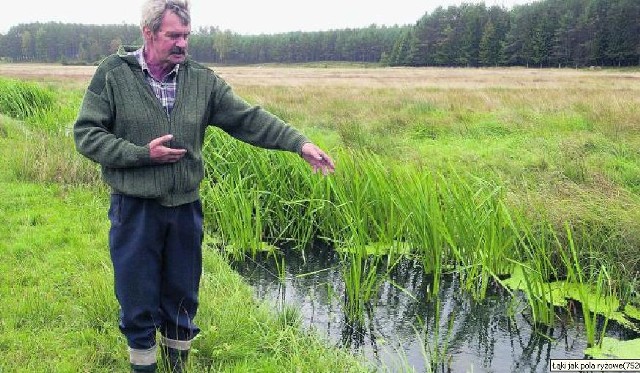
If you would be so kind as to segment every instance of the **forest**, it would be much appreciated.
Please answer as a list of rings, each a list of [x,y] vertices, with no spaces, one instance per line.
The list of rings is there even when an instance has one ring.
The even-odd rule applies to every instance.
[[[232,64],[298,63],[333,61],[381,64],[387,66],[433,66],[446,67],[521,66],[533,67],[640,66],[640,0],[543,0],[513,7],[487,6],[483,3],[465,3],[459,6],[441,7],[418,18],[415,24],[386,26],[373,24],[365,28],[307,32],[298,31],[279,34],[244,35],[210,26],[193,30],[188,50],[193,58],[203,63]],[[92,25],[49,22],[16,25],[0,36],[0,60],[11,62],[40,62],[84,65],[97,63],[123,45],[142,45],[139,25]]]

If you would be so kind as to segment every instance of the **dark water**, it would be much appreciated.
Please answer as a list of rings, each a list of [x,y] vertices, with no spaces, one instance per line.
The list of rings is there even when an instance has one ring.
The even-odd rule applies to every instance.
[[[365,355],[370,361],[374,361],[381,371],[400,372],[549,372],[549,359],[585,359],[586,337],[580,314],[558,314],[558,321],[551,327],[533,328],[526,307],[526,300],[520,296],[514,298],[498,287],[490,289],[486,298],[475,302],[470,295],[462,291],[456,278],[452,275],[443,279],[438,296],[428,296],[433,279],[424,273],[419,263],[408,261],[400,263],[380,289],[375,302],[364,314],[364,321],[355,326],[346,321],[343,311],[344,289],[338,254],[328,248],[319,248],[303,253],[290,251],[285,253],[285,282],[278,278],[279,269],[273,257],[248,258],[232,265],[253,286],[257,297],[274,302],[276,306],[291,305],[300,310],[303,326],[314,329],[334,344]],[[638,338],[629,332],[610,324],[606,334],[622,339]]]

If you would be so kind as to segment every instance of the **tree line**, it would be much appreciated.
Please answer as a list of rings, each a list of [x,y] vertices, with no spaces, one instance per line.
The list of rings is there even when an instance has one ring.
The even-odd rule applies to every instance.
[[[215,27],[200,28],[194,31],[190,39],[189,52],[197,60],[207,63],[238,64],[281,63],[294,63],[324,61],[341,61],[384,64],[390,66],[534,66],[538,67],[591,66],[640,66],[640,0],[545,0],[508,8],[496,6],[487,7],[484,3],[466,3],[459,6],[440,7],[431,13],[426,13],[413,25],[378,26],[374,24],[366,28],[308,32],[293,32],[271,35],[242,35]],[[93,64],[117,50],[120,45],[142,45],[139,27],[135,25],[86,25],[49,22],[16,25],[5,35],[0,35],[0,58],[10,61],[57,62],[73,64]]]

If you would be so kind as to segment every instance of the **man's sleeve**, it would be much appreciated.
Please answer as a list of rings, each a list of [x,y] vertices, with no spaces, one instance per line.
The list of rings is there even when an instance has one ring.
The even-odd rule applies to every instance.
[[[243,99],[235,94],[229,85],[219,77],[215,83],[211,122],[232,136],[242,141],[262,148],[284,150],[299,153],[303,144],[310,141],[296,129],[271,113],[258,106],[252,106]]]
[[[111,130],[114,118],[113,101],[107,87],[104,70],[99,68],[93,78],[84,96],[81,108],[74,126],[74,137],[76,148],[81,154],[105,167],[116,168],[136,167],[151,164],[148,146],[139,146],[115,136]]]

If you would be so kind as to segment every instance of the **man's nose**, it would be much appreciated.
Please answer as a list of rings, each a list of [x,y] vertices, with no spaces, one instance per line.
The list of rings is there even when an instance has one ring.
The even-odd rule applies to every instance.
[[[179,37],[176,42],[176,46],[181,47],[179,48],[184,48],[187,46],[188,42],[188,37]]]

